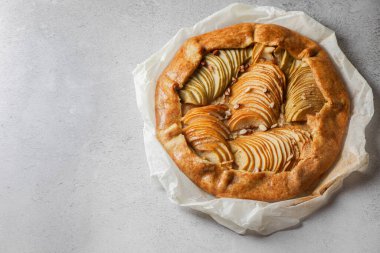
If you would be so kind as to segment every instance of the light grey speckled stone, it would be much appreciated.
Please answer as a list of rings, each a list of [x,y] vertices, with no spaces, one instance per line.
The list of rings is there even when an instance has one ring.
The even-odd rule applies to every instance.
[[[164,45],[181,27],[189,26],[234,1],[149,1],[59,1],[38,0],[30,1],[11,0],[2,2],[0,9],[0,178],[0,252],[225,252],[380,252],[380,175],[379,171],[380,123],[380,70],[379,66],[380,4],[379,0],[319,1],[288,1],[282,0],[260,1],[243,1],[263,5],[272,5],[288,10],[304,11],[323,24],[336,31],[341,48],[373,88],[375,100],[375,115],[367,130],[367,148],[370,154],[370,169],[366,175],[353,175],[346,181],[342,190],[328,205],[307,219],[302,226],[265,237],[252,235],[240,236],[217,224],[209,217],[194,211],[176,206],[168,201],[164,192],[149,176],[142,139],[142,121],[137,111],[131,72],[136,65]]]

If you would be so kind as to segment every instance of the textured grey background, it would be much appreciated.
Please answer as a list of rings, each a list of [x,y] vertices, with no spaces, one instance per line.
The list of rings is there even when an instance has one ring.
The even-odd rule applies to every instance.
[[[219,225],[207,216],[194,211],[176,206],[168,201],[164,192],[149,176],[142,139],[142,121],[137,110],[131,72],[136,65],[164,45],[181,27],[191,26],[199,20],[224,7],[233,1],[147,1],[13,1],[2,1],[0,8],[0,235],[0,252],[241,252],[380,252],[380,205],[379,140],[380,77],[379,68],[380,4],[379,0],[355,1],[288,1],[282,0],[246,2],[262,5],[272,5],[288,10],[304,11],[323,24],[336,31],[341,48],[373,88],[375,100],[375,115],[367,130],[367,148],[370,154],[370,169],[366,175],[353,175],[346,181],[342,190],[327,206],[311,216],[299,227],[264,237],[252,235],[240,236]]]

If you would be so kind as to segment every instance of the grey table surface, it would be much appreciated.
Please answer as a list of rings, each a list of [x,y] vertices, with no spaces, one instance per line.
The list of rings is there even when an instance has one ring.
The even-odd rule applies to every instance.
[[[379,66],[380,4],[378,0],[350,1],[246,1],[254,4],[275,6],[288,10],[304,11],[323,24],[336,31],[341,48],[373,88],[375,100],[375,114],[366,132],[370,164],[368,173],[351,175],[345,182],[343,188],[328,205],[306,219],[300,226],[265,237],[250,234],[241,236],[219,225],[206,215],[170,203],[159,185],[150,179],[142,139],[142,121],[137,110],[132,74],[134,67],[164,45],[182,27],[191,26],[201,19],[226,6],[233,1],[157,1],[153,0],[131,1],[16,1],[2,1],[0,8],[0,196],[0,252],[249,252],[380,252],[380,206],[379,139],[380,77]]]

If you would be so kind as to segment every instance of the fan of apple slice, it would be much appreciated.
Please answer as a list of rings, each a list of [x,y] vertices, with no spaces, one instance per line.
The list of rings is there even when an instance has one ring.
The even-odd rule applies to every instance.
[[[316,83],[311,69],[305,62],[299,61],[294,61],[292,65],[290,66],[289,71],[286,102],[285,109],[285,118],[287,122],[291,122],[306,121],[308,114],[314,114],[320,111],[324,104],[325,100]]]
[[[277,122],[280,112],[280,107],[283,101],[285,85],[285,76],[278,66],[269,62],[257,63],[250,67],[250,70],[239,77],[238,81],[231,86],[231,96],[229,102],[231,106],[232,115],[228,122],[228,125],[231,131],[236,131],[241,129],[257,127],[261,125],[268,129]]]
[[[288,51],[280,47],[276,47],[276,48],[273,53],[275,59],[277,64],[286,75],[287,76],[289,76],[290,71],[292,65],[294,68],[294,64],[295,60],[288,52]]]
[[[226,141],[229,137],[230,133],[229,129],[224,125],[223,120],[228,107],[224,105],[210,105],[202,107],[194,108],[189,110],[182,119],[183,125],[184,125],[183,132],[187,141],[197,153],[200,156],[214,163],[225,164],[232,164],[233,156]]]
[[[278,128],[265,132],[255,132],[254,134],[247,136],[241,136],[236,139],[229,142],[230,146],[235,158],[235,163],[239,170],[243,170],[251,172],[261,172],[265,171],[276,172],[274,173],[291,170],[300,159],[302,159],[304,153],[306,152],[311,139],[309,132],[298,129]]]
[[[196,71],[180,91],[180,96],[183,103],[199,105],[207,105],[217,97],[221,96],[234,77],[236,77],[239,71],[240,66],[244,65],[249,60],[252,55],[252,46],[244,49],[236,49],[220,50],[215,53],[210,53],[205,56],[200,67]]]
[[[286,74],[288,82],[287,89],[287,94],[285,110],[285,118],[287,122],[306,121],[306,114],[314,114],[319,112],[325,102],[324,98],[316,84],[310,67],[306,63],[294,58],[283,48],[277,47],[273,53],[277,63],[281,70]]]

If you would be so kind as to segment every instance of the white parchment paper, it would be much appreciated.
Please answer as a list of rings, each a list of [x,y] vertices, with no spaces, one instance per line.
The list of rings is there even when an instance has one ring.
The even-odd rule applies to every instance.
[[[342,180],[354,171],[365,171],[368,166],[368,155],[365,149],[365,128],[372,116],[374,111],[372,90],[364,79],[341,51],[337,43],[335,33],[302,12],[294,11],[287,12],[274,7],[239,4],[232,4],[199,22],[192,27],[182,29],[161,49],[135,68],[133,72],[138,106],[144,121],[144,138],[146,154],[151,176],[157,178],[166,191],[169,199],[177,204],[195,209],[208,214],[219,223],[238,233],[244,233],[249,229],[265,235],[283,229],[297,225],[305,217],[327,203],[330,196],[342,186]],[[334,167],[316,190],[312,196],[273,203],[259,201],[223,198],[216,198],[204,192],[189,180],[178,168],[155,137],[155,127],[154,96],[157,78],[167,65],[181,45],[187,38],[227,26],[243,22],[270,23],[281,25],[296,31],[316,41],[328,51],[345,81],[352,99],[352,115],[346,140],[341,157]]]

